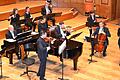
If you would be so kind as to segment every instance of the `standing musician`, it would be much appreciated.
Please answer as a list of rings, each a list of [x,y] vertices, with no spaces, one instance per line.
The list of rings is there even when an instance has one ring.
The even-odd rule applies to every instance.
[[[43,17],[39,20],[38,25],[38,32],[40,33],[42,30],[47,31],[48,27],[48,25],[45,17]]]
[[[47,43],[46,43],[44,39],[47,37],[47,33],[43,31],[41,31],[41,35],[37,41],[37,51],[38,57],[40,61],[40,64],[39,69],[37,75],[38,76],[40,76],[40,80],[47,80],[43,77],[45,77],[45,72],[46,68],[47,54],[48,56],[47,52],[48,54],[48,50],[50,50],[50,48]]]
[[[119,50],[120,48],[120,29],[119,27],[117,34],[119,38],[118,40]]]
[[[30,28],[28,29],[31,30],[35,31],[36,27],[36,23],[32,22],[32,16],[30,12],[30,8],[28,7],[26,7],[25,10],[24,18],[25,20],[25,25]]]
[[[52,8],[51,1],[49,1],[47,0],[45,6],[42,8],[41,13],[44,17],[45,15],[46,16],[47,20],[47,21],[50,20],[52,21],[52,25],[55,26],[55,18],[51,16],[47,16],[46,15],[48,15],[52,13]]]
[[[103,56],[105,57],[107,55],[106,52],[107,46],[109,43],[108,37],[111,37],[111,35],[108,28],[107,28],[105,23],[101,21],[99,24],[99,27],[95,29],[97,30],[93,33],[93,36],[97,38],[97,40],[100,34],[104,34],[105,36],[105,40],[103,44],[104,48],[103,46]],[[93,56],[94,55],[95,45],[98,44],[98,41],[93,40],[91,43],[92,45],[92,52],[90,56]]]
[[[10,25],[13,25],[14,29],[18,32],[16,33],[19,33],[21,32],[20,23],[20,15],[18,13],[18,9],[16,8],[14,8],[13,11],[8,20],[10,20]]]
[[[92,35],[92,27],[95,25],[96,21],[95,13],[94,12],[90,12],[90,14],[88,18],[87,19],[89,29],[90,35],[90,39]]]

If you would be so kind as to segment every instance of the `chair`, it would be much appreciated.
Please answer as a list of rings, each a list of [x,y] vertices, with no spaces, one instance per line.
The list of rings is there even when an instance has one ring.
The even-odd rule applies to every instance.
[[[25,55],[24,47],[25,46],[21,45],[20,44],[21,54],[22,63],[25,64],[26,70],[25,72],[20,75],[21,76],[25,75],[26,73],[28,77],[28,73],[31,72],[38,74],[36,73],[38,72],[33,71],[28,69],[28,67],[34,64],[35,63],[35,59],[29,57],[25,57],[28,55],[26,53]]]

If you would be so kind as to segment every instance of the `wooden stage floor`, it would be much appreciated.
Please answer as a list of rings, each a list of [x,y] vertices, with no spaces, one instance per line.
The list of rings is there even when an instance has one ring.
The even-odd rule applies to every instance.
[[[104,58],[96,57],[94,55],[93,59],[97,61],[97,62],[89,64],[88,63],[89,56],[91,51],[90,49],[91,47],[89,42],[84,41],[84,37],[89,34],[88,29],[89,28],[85,27],[72,33],[71,35],[81,32],[83,32],[82,34],[75,39],[73,40],[79,41],[84,43],[83,48],[83,52],[81,56],[79,57],[78,64],[78,69],[77,71],[73,71],[72,69],[73,67],[72,60],[66,59],[65,58],[64,67],[64,77],[70,80],[120,80],[120,68],[119,64],[120,60],[120,51],[118,47],[117,42],[118,38],[116,34],[117,34],[117,30],[119,26],[113,25],[112,23],[108,23],[108,26],[110,30],[112,36],[113,37],[109,38],[110,43],[107,50],[107,57]],[[4,57],[2,58],[3,62],[3,75],[8,77],[10,78],[4,78],[0,80],[38,80],[40,79],[35,75],[37,74],[32,73],[28,74],[30,75],[30,79],[25,75],[25,76],[20,77],[20,74],[24,72],[25,70],[24,66],[23,64],[19,64],[17,58],[16,60],[16,56],[14,56],[14,63],[13,65],[9,65],[8,63],[8,59]],[[49,55],[47,63],[46,76],[47,80],[58,80],[58,77],[61,77],[61,63],[57,57]],[[36,63],[28,69],[36,71],[38,70],[39,62],[39,61],[35,52],[30,52],[30,54],[29,56],[34,58],[35,60],[36,58]],[[72,19],[64,22],[68,25],[71,25],[76,26],[75,23],[69,23],[70,20],[70,22],[74,22],[73,20],[74,18]],[[76,20],[79,22],[81,22],[81,19]],[[1,45],[2,44],[2,40],[0,40]]]

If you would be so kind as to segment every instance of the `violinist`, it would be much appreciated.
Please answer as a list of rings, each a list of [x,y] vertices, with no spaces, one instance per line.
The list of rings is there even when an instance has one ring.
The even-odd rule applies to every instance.
[[[57,28],[56,26],[55,31],[56,38],[60,39],[61,38],[65,39],[66,37],[66,36],[70,35],[70,31],[66,30],[64,23],[65,22],[60,22],[58,26],[57,24]]]
[[[47,20],[47,21],[50,20],[52,21],[52,26],[55,26],[55,18],[51,16],[46,16],[47,14],[48,15],[52,13],[52,9],[51,0],[47,0],[45,6],[41,9],[41,13],[44,17],[45,15]]]
[[[107,47],[109,43],[108,37],[111,37],[111,35],[108,28],[107,28],[105,23],[101,21],[99,24],[99,27],[95,29],[97,30],[93,33],[93,35],[94,37],[98,39],[98,37],[99,37],[100,34],[104,34],[106,38],[105,39],[104,43],[103,44],[104,48],[103,46],[103,57],[107,56],[106,51]],[[98,40],[97,41],[95,40],[94,40],[91,42],[92,46],[92,52],[90,56],[93,56],[94,55],[95,45],[99,43],[98,42]]]
[[[9,22],[10,20],[10,25],[13,25],[14,28],[17,33],[18,33],[22,32],[19,30],[21,29],[20,26],[20,15],[18,13],[18,9],[16,8],[14,8],[11,15],[10,16],[8,20]]]
[[[32,30],[35,31],[36,27],[36,22],[35,24],[32,20],[33,18],[30,12],[30,8],[28,7],[26,7],[25,10],[24,18],[25,20],[25,25],[30,29],[28,30]]]
[[[41,31],[41,33],[39,39],[37,41],[37,54],[40,61],[40,65],[38,71],[37,76],[40,76],[40,80],[46,80],[45,77],[46,64],[48,52],[49,49],[50,51],[50,48],[48,44],[46,43],[44,39],[47,37],[47,33],[45,31]]]

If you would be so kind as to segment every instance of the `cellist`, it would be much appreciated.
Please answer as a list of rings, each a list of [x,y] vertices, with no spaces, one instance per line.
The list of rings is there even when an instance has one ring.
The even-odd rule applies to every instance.
[[[93,33],[94,38],[95,36],[97,40],[97,37],[98,39],[99,34],[104,34],[106,38],[103,44],[104,48],[103,46],[103,55],[102,53],[103,57],[107,56],[106,51],[107,47],[109,43],[108,37],[111,37],[111,35],[108,28],[107,28],[105,23],[101,21],[100,23],[99,21],[99,27],[95,29],[97,30]],[[95,45],[98,44],[98,41],[94,40],[92,41],[91,42],[92,48],[91,52],[92,51],[90,56],[93,56],[94,55]]]

